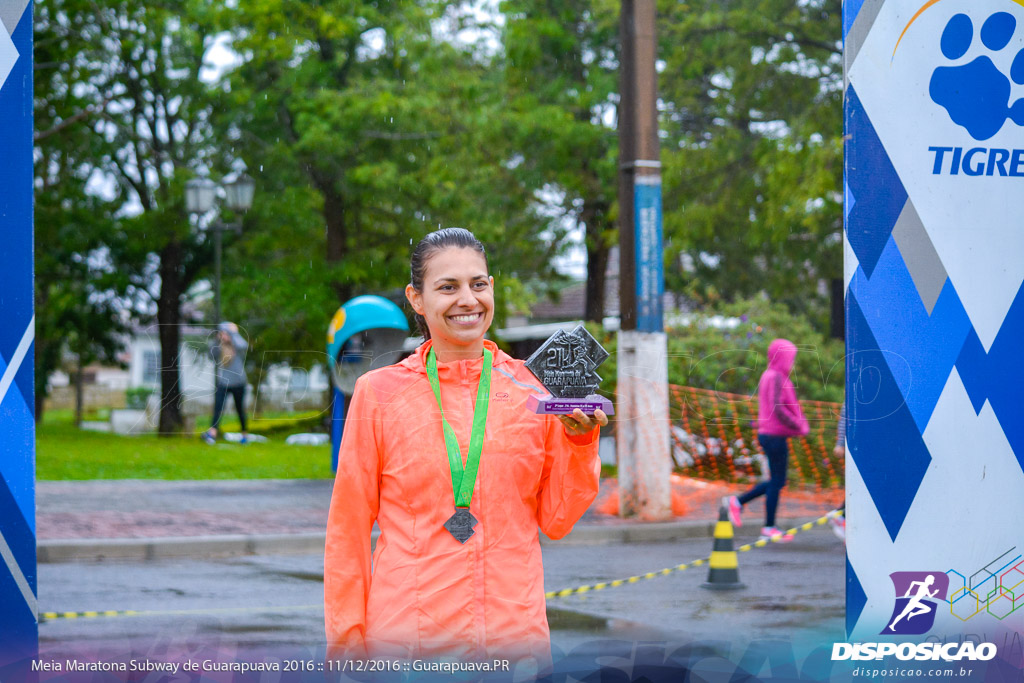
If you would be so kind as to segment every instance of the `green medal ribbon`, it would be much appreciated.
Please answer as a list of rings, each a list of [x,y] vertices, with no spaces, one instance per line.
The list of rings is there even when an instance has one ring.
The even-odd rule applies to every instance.
[[[455,506],[459,508],[469,508],[478,471],[484,436],[484,432],[488,409],[492,361],[492,352],[485,347],[483,353],[484,360],[479,382],[472,426],[470,445],[465,466],[463,464],[460,448],[454,431],[444,416],[441,400],[436,358],[433,348],[429,350],[426,367],[429,380],[441,412],[443,428],[451,473]]]

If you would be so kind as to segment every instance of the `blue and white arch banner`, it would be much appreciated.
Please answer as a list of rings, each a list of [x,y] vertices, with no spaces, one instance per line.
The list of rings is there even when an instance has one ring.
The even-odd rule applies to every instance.
[[[845,71],[845,264],[847,319],[847,475],[848,537],[847,625],[851,638],[874,640],[886,629],[897,599],[891,574],[899,571],[947,575],[948,595],[938,600],[934,624],[921,638],[986,634],[990,641],[1008,632],[1024,632],[1024,487],[1024,175],[1024,0],[845,0],[843,23]]]
[[[26,0],[0,0],[0,181],[0,319],[0,429],[0,679],[5,679],[6,666],[34,655],[37,648],[36,540],[34,498],[34,376],[33,255],[32,23],[31,4]]]

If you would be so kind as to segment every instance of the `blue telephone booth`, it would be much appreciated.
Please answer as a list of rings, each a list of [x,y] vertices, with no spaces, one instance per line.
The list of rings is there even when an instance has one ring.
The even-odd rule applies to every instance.
[[[401,309],[391,301],[375,295],[363,295],[349,300],[338,309],[332,319],[327,332],[327,350],[333,389],[332,438],[332,469],[336,471],[344,424],[345,396],[351,396],[357,379],[368,371],[397,362],[401,356],[404,342],[409,332],[407,320]]]

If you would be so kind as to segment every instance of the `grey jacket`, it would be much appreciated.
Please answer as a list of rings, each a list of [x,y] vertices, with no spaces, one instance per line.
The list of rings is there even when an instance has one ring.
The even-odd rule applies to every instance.
[[[247,378],[244,366],[245,353],[248,347],[246,340],[238,332],[230,332],[231,340],[235,350],[235,355],[229,364],[225,367],[220,365],[221,349],[219,342],[215,342],[210,345],[210,353],[216,366],[216,385],[232,388],[247,385]]]

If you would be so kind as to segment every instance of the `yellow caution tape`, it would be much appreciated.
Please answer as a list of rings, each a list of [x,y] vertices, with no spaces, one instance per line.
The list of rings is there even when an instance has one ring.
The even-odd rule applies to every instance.
[[[731,559],[722,557],[724,555],[735,555],[732,553],[714,552],[708,557],[696,560],[657,571],[614,581],[608,581],[597,584],[549,592],[544,595],[548,599],[590,592],[637,582],[642,580],[655,578],[709,563],[718,568],[725,568],[724,562],[734,565]],[[740,546],[736,551],[745,552],[755,548],[764,547],[770,543],[779,542],[784,535],[794,535],[799,532],[808,530],[827,523],[830,518],[843,516],[842,510],[833,510],[823,516],[794,528],[788,529],[781,535],[769,539],[765,538]]]
[[[313,605],[252,607],[215,608],[184,610],[117,610],[70,612],[39,612],[39,621],[65,619],[112,617],[144,617],[201,615],[222,613],[263,612],[322,609],[322,604]],[[722,562],[732,563],[731,559],[719,557],[731,553],[715,552],[708,557],[635,576],[555,591],[545,593],[545,598],[549,599],[603,590],[669,575],[675,572],[683,571],[710,563],[719,568],[725,567]],[[831,518],[842,516],[843,512],[839,510],[834,510],[821,517],[785,531],[784,535],[791,535],[823,525]],[[783,535],[769,539],[764,538],[738,547],[736,552],[744,552],[780,541]]]
[[[323,609],[322,603],[314,605],[280,606],[237,607],[221,608],[204,608],[180,610],[117,610],[70,612],[41,612],[38,616],[40,621],[45,621],[61,619],[72,619],[106,617],[137,617],[182,616],[229,613],[291,611],[300,610]]]

